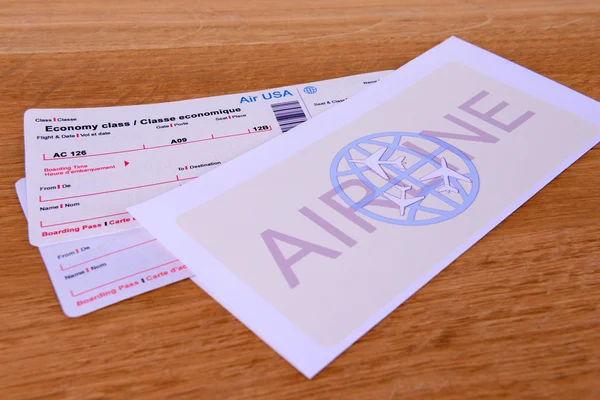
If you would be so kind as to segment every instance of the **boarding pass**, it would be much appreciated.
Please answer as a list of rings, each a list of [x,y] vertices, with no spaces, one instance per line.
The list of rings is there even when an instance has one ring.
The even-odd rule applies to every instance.
[[[127,231],[39,247],[40,251],[64,313],[71,317],[77,317],[143,293],[189,277],[192,273],[143,228],[135,228]],[[330,98],[319,102],[326,104],[315,105],[316,100],[310,108],[310,115],[315,116],[335,104],[338,97],[358,91],[364,86],[383,78],[388,72],[377,72],[299,86],[305,95],[314,91],[321,92],[322,99]],[[242,139],[232,139],[227,142],[231,150],[240,153],[250,149],[255,144]],[[27,200],[26,179],[20,179],[16,185],[16,190],[24,210],[26,210]],[[206,152],[208,157],[218,153],[212,147],[220,141],[211,141],[204,144],[200,151]],[[198,168],[191,170],[198,175],[206,172],[209,168]]]
[[[81,316],[124,300],[192,276],[188,268],[169,252],[142,227],[132,230],[89,239],[79,240],[40,247],[39,250],[63,311],[66,315],[73,318]],[[24,212],[27,204],[26,181],[23,177],[15,185],[18,197]]]
[[[158,104],[102,108],[70,109],[30,109],[25,113],[24,122],[29,225],[30,243],[41,246],[121,232],[140,227],[125,208],[170,190],[296,126],[336,104],[345,102],[351,95],[386,76],[389,70],[256,92]]]

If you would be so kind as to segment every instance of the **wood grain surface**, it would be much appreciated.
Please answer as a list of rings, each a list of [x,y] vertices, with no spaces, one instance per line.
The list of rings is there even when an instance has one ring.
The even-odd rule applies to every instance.
[[[254,90],[398,67],[454,34],[596,99],[600,98],[600,3],[596,0],[568,1],[315,0],[125,1],[0,1],[0,197],[2,262],[0,283],[0,399],[99,399],[108,398],[147,399],[417,399],[546,398],[569,399],[600,398],[600,148],[590,151],[343,354],[313,380],[307,380],[191,281],[177,283],[73,320],[63,315],[37,249],[28,244],[26,225],[12,186],[24,174],[22,116],[27,108],[112,106],[170,101]]]

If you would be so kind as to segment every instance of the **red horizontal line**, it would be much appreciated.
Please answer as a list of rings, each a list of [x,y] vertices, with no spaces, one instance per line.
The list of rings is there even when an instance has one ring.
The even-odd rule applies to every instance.
[[[43,156],[43,160],[46,161],[62,160],[69,159],[76,159],[92,157],[109,155],[116,154],[132,152],[141,151],[146,149],[145,148],[141,148],[137,149],[133,149],[103,153],[91,154],[83,156],[59,157],[61,158],[46,158],[44,153]]]
[[[216,138],[212,137],[210,138],[200,139],[192,141],[179,143],[170,144],[162,145],[157,146],[145,147],[145,149],[155,149],[159,148],[170,147],[174,146],[183,145],[200,142],[213,140]]]
[[[104,257],[112,255],[120,252],[134,248],[148,243],[156,241],[158,239],[152,239],[147,241],[133,245],[128,247],[113,251],[97,257],[84,261],[69,267],[65,268],[62,267],[62,263],[60,266],[61,270],[64,271],[72,269],[92,261],[94,261]]]
[[[104,284],[95,287],[82,292],[75,295],[71,289],[71,293],[72,297],[76,297],[89,292],[100,288],[106,286],[124,279],[126,279],[139,274],[158,268],[162,267],[169,264],[179,261],[177,259],[151,268],[141,271],[139,271],[133,274],[120,278]]]
[[[214,137],[214,139],[219,139],[231,137],[246,135],[251,134],[267,132],[272,131],[272,127],[270,125],[268,130],[260,130],[255,132],[251,132],[249,128],[248,131],[249,132],[245,132],[236,134],[225,135],[219,136]]]
[[[194,179],[197,177],[185,178],[177,178],[178,179],[167,181],[154,183],[143,185],[135,186],[124,188],[92,193],[78,195],[59,198],[49,199],[43,200],[39,195],[39,202],[43,203],[44,202],[48,202],[65,200],[70,199],[86,197],[105,194],[113,193],[143,188],[161,185],[164,184],[172,183],[184,180]]]
[[[119,213],[107,215],[84,219],[71,221],[52,224],[47,225],[43,225],[42,221],[40,221],[40,227],[43,228],[56,226],[81,222],[98,219],[111,217],[115,216],[128,214],[128,212],[121,212],[123,213]]]
[[[92,157],[119,154],[147,150],[183,145],[219,139],[238,136],[256,133],[260,133],[272,131],[272,127],[270,125],[268,130],[264,130],[260,131],[252,132],[248,128],[248,132],[237,134],[225,135],[216,137],[212,133],[210,138],[200,139],[182,143],[177,143],[162,145],[147,147],[144,145],[140,148],[125,150],[101,153],[93,154],[88,154],[80,156],[63,157],[55,158],[46,158],[44,153],[43,156],[43,161],[50,161],[72,159],[76,159]]]
[[[250,134],[254,134],[251,132],[249,133],[245,133],[233,134],[216,137],[216,139],[226,138],[233,137],[241,136]],[[264,131],[259,131],[253,133],[257,133],[268,132],[267,130],[262,130]]]

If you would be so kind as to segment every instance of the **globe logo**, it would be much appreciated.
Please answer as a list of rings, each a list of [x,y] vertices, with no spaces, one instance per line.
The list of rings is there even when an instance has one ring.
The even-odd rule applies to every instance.
[[[302,90],[307,94],[314,94],[318,91],[316,87],[312,86],[307,86]]]
[[[386,132],[372,134],[353,141],[340,150],[333,159],[330,170],[331,183],[342,200],[358,212],[370,218],[390,224],[416,226],[438,223],[451,219],[466,210],[474,202],[479,190],[479,177],[473,162],[459,149],[437,138],[414,133],[402,132]]]

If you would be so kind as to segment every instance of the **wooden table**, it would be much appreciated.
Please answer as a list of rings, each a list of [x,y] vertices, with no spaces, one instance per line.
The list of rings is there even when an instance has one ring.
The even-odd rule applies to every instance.
[[[400,399],[417,398],[550,397],[564,399],[600,398],[600,148],[590,151],[312,380],[307,380],[191,281],[183,281],[74,320],[63,316],[37,249],[28,244],[26,225],[12,186],[23,174],[22,114],[27,108],[107,106],[162,102],[255,90],[398,67],[449,36],[454,34],[592,97],[600,98],[600,4],[596,1],[469,1],[317,0],[288,2],[272,0],[171,1],[162,3],[151,1],[1,1],[0,6],[0,101],[1,145],[0,191],[2,267],[0,282],[0,399],[45,398],[70,399],[130,398],[258,399]]]

